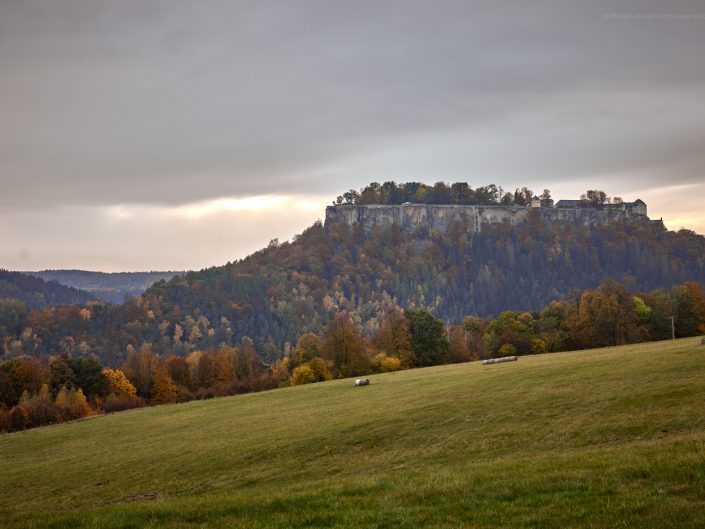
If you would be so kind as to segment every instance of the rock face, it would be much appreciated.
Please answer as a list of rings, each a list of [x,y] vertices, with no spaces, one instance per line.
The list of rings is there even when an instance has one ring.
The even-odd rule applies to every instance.
[[[403,205],[352,205],[330,206],[326,208],[326,226],[337,223],[352,225],[359,223],[367,233],[378,227],[385,227],[395,224],[400,226],[403,231],[412,231],[420,227],[426,227],[431,230],[446,231],[451,223],[455,221],[465,222],[471,232],[480,232],[483,225],[490,225],[506,223],[517,225],[527,222],[534,215],[551,222],[567,222],[575,224],[589,226],[631,218],[649,219],[645,216],[628,210],[601,210],[585,208],[578,209],[560,208],[535,208],[512,206],[486,206],[405,204]]]

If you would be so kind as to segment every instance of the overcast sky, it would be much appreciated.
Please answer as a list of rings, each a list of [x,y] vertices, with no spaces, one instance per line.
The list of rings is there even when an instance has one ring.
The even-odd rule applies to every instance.
[[[545,1],[489,2],[426,0],[296,1],[0,0],[0,267],[18,270],[77,268],[100,270],[197,269],[241,258],[276,238],[287,239],[324,216],[324,207],[341,192],[374,181],[468,181],[473,187],[494,183],[511,190],[525,185],[535,190],[551,189],[555,198],[576,198],[589,187],[603,189],[610,195],[647,201],[651,218],[663,218],[670,229],[685,227],[705,234],[705,3],[701,1]]]

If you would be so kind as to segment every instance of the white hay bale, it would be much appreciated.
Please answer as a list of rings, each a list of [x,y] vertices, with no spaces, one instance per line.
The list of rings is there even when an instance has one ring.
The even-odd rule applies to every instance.
[[[494,358],[490,359],[482,360],[482,365],[488,365],[505,362],[515,361],[519,360],[517,356],[510,356],[506,357]]]

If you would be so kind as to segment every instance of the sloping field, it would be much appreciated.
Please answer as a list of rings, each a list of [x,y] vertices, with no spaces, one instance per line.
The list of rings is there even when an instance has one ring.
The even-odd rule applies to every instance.
[[[371,377],[371,386],[359,388],[344,380],[249,395],[127,412],[0,437],[0,525],[4,527],[207,527],[226,528],[353,527],[511,527],[566,528],[572,527],[705,528],[705,349],[698,338],[625,347],[520,358],[518,362],[486,366],[475,363],[414,370]]]

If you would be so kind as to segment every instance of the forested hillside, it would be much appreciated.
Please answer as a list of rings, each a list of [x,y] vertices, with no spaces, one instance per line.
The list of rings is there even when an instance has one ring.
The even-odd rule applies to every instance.
[[[369,234],[342,224],[326,228],[317,222],[289,243],[273,244],[245,259],[156,283],[143,295],[116,307],[102,304],[35,311],[3,332],[5,355],[21,352],[42,356],[69,350],[95,351],[106,365],[118,365],[130,350],[148,342],[155,353],[183,355],[225,344],[232,347],[251,342],[259,356],[272,361],[308,331],[320,335],[325,326],[340,312],[347,313],[363,337],[374,336],[389,308],[423,307],[447,323],[459,323],[467,316],[493,317],[504,311],[538,311],[554,300],[569,296],[574,289],[594,288],[609,277],[636,293],[688,282],[705,283],[705,238],[687,230],[668,232],[660,222],[634,221],[606,224],[591,228],[564,223],[545,223],[538,216],[522,226],[488,226],[480,233],[471,234],[462,223],[453,224],[447,233],[430,233],[424,230],[403,234],[395,225]]]
[[[83,290],[90,293],[95,298],[115,303],[122,303],[126,298],[140,295],[154,283],[161,280],[168,280],[183,272],[168,271],[164,272],[122,272],[110,273],[80,270],[43,270],[36,272],[25,272],[26,274],[41,278],[47,281],[55,281],[61,284]]]
[[[316,223],[293,242],[266,248],[242,261],[194,273],[152,287],[144,296],[145,310],[153,310],[155,320],[184,323],[184,341],[194,332],[207,340],[210,330],[214,342],[251,337],[271,337],[276,344],[295,341],[298,335],[308,331],[318,332],[338,311],[346,311],[367,335],[379,326],[381,313],[390,306],[422,306],[447,322],[458,322],[467,315],[494,316],[505,310],[536,310],[576,289],[592,288],[611,277],[631,290],[646,291],[689,281],[705,282],[705,238],[688,231],[668,232],[660,223],[636,222],[603,225],[593,229],[567,224],[544,223],[539,221],[515,228],[499,226],[471,236],[460,223],[445,233],[401,233],[395,226],[377,230],[369,236],[339,224],[326,229]]]
[[[76,304],[84,304],[95,298],[88,292],[62,285],[57,282],[42,279],[18,272],[12,272],[0,268],[0,300],[6,300],[10,299],[19,301],[28,308],[35,309],[57,305]]]

